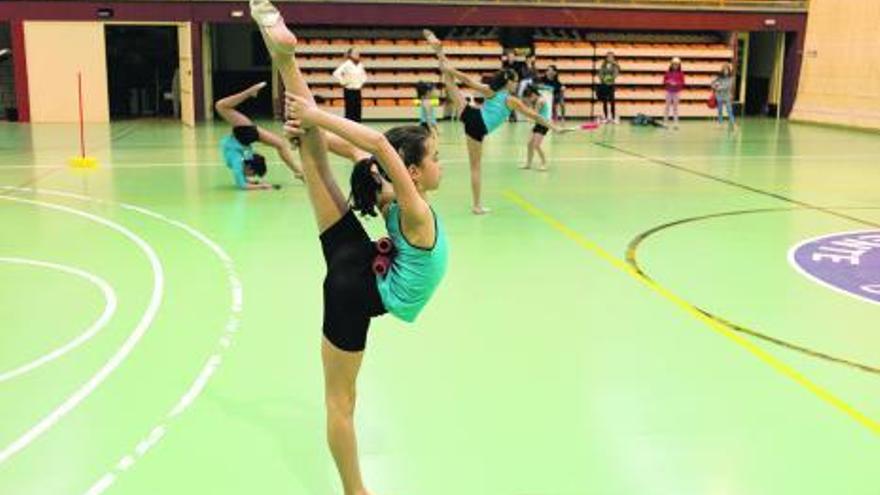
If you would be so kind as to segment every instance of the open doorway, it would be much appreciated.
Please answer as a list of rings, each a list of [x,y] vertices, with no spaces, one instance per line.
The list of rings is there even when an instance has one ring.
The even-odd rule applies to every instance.
[[[153,117],[163,117],[172,118],[180,116],[180,89],[178,31],[177,26],[107,25],[105,29],[110,117],[114,119]]]
[[[753,32],[749,34],[748,46],[745,115],[775,116],[779,100],[780,86],[781,82],[777,80],[781,61],[778,47],[784,33],[774,32]]]
[[[10,24],[7,22],[0,22],[0,120],[17,121],[18,117],[17,107],[15,99],[15,87],[13,66],[11,45]]]

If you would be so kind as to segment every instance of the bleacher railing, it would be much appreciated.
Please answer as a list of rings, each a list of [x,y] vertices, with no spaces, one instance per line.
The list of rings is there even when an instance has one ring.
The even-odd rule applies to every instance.
[[[507,5],[545,7],[618,8],[647,8],[685,10],[728,10],[751,11],[783,11],[806,12],[809,5],[809,0],[275,0],[276,3],[299,2],[378,3],[454,5]],[[188,0],[192,1],[235,1],[239,0]]]

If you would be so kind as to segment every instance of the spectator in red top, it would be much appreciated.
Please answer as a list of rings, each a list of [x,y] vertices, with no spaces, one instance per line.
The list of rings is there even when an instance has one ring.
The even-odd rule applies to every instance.
[[[674,57],[671,62],[669,68],[664,75],[663,83],[666,90],[666,102],[664,114],[664,126],[667,124],[671,107],[674,120],[673,128],[678,130],[680,94],[685,85],[685,79],[684,74],[681,68],[681,61],[678,57]]]

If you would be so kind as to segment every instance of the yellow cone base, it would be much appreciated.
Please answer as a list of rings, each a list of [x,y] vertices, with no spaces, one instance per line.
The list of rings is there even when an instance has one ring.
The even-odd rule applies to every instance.
[[[98,167],[98,163],[96,159],[92,157],[72,157],[68,162],[71,167],[79,169],[93,169]]]

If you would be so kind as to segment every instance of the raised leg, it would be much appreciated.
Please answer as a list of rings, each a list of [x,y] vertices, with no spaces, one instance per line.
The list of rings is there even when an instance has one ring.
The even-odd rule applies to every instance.
[[[225,121],[234,127],[241,126],[249,126],[253,125],[252,120],[235,108],[245,101],[250,98],[256,97],[261,89],[266,86],[265,81],[255,84],[243,91],[223,98],[219,100],[215,103],[215,109],[217,113]]]
[[[299,147],[305,181],[319,230],[323,232],[336,223],[348,209],[347,202],[329,168],[326,145],[323,134],[319,129],[309,128],[299,139]],[[282,77],[286,90],[304,98],[314,104],[314,98],[297,65],[295,56],[296,38],[287,28],[282,17],[267,0],[250,0],[251,12],[259,27],[267,47]]]

